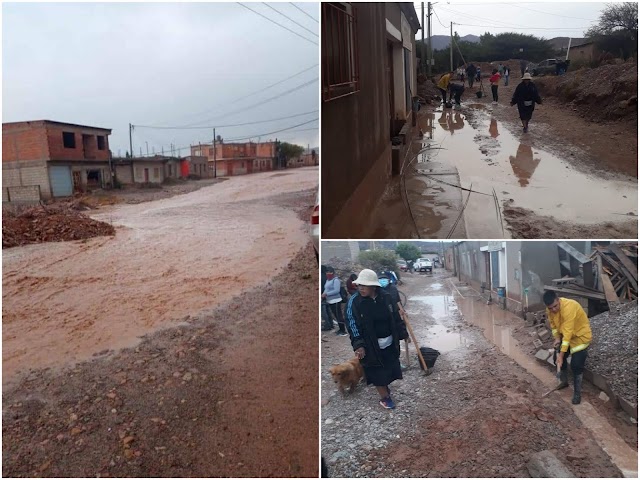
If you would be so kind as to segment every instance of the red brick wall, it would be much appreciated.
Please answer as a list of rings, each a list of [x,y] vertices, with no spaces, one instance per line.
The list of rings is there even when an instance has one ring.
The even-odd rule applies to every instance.
[[[104,161],[109,159],[109,153],[108,136],[101,132],[92,131],[70,126],[47,125],[47,136],[49,143],[50,159],[55,160],[100,160]],[[75,148],[65,148],[63,142],[63,132],[73,132],[75,136]],[[102,135],[106,137],[105,142],[105,150],[98,150],[96,135]],[[85,143],[83,143],[83,134],[90,136]],[[88,147],[86,152],[84,146]]]
[[[275,142],[267,142],[263,143],[257,144],[257,151],[256,156],[261,157],[266,157],[273,158],[275,155]]]
[[[2,146],[2,162],[10,162],[18,160],[47,160],[49,155],[44,126],[36,123],[32,124],[22,123],[14,125],[3,125]]]

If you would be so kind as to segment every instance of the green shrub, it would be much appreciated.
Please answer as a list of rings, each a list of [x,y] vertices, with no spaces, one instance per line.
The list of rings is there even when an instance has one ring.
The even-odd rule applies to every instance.
[[[396,263],[398,259],[397,255],[392,250],[374,250],[370,251],[364,251],[359,253],[359,263],[363,265],[363,267],[373,270],[377,273],[383,270],[393,270],[398,276],[399,270]]]

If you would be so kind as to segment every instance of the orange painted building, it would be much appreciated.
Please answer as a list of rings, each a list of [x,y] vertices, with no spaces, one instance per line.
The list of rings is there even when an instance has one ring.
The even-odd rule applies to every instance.
[[[233,176],[273,170],[276,146],[275,142],[267,142],[259,143],[249,142],[247,143],[215,143],[215,157],[213,144],[200,144],[195,146],[191,146],[191,155],[206,157],[209,163],[209,170],[213,172],[214,166],[214,157],[217,176]]]

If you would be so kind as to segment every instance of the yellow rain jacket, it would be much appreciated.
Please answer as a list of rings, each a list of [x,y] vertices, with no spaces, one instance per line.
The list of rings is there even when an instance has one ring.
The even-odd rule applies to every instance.
[[[589,320],[581,305],[574,300],[563,298],[559,298],[560,304],[560,308],[559,312],[555,314],[550,312],[548,307],[546,312],[552,329],[552,333],[555,338],[562,338],[561,351],[573,353],[583,350],[588,347],[592,340],[592,335]]]
[[[450,80],[451,75],[448,73],[442,76],[437,85],[438,87],[442,89],[447,90]]]

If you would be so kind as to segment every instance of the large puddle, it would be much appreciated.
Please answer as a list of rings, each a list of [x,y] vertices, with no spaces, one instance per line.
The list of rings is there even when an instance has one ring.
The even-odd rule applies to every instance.
[[[411,165],[418,169],[418,174],[407,175],[407,192],[421,236],[428,234],[442,238],[443,233],[451,233],[450,238],[458,238],[462,227],[442,219],[446,215],[456,217],[461,204],[468,200],[464,215],[464,227],[467,238],[502,238],[509,235],[497,210],[504,200],[513,206],[529,209],[540,215],[550,215],[558,220],[581,224],[593,224],[616,221],[629,212],[637,213],[637,182],[632,179],[608,180],[576,170],[570,163],[552,154],[540,139],[534,140],[530,134],[512,135],[504,124],[491,116],[491,108],[510,108],[503,105],[489,107],[479,104],[469,104],[459,110],[436,110],[421,117],[421,127],[425,135],[418,145],[418,153]],[[421,225],[430,204],[433,215],[439,218],[437,224]],[[473,193],[455,188],[457,183],[466,189],[472,186]],[[575,159],[587,154],[577,152]],[[514,120],[518,116],[514,106]]]

